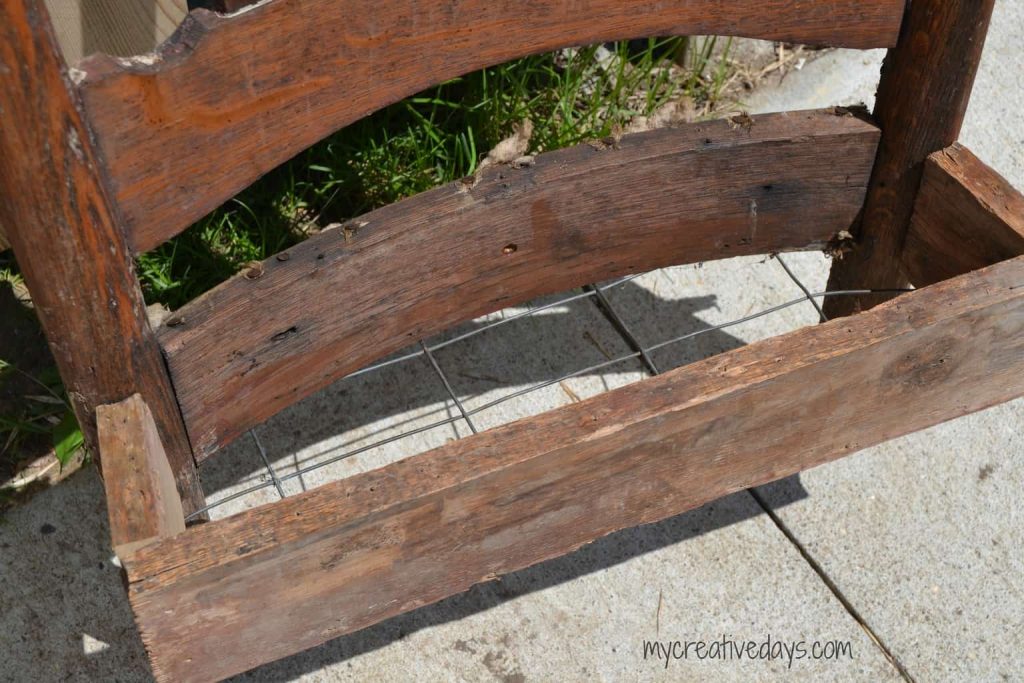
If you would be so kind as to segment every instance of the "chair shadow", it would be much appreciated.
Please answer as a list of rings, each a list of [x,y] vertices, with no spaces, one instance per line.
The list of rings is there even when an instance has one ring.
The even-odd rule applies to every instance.
[[[110,563],[111,552],[101,485],[93,467],[10,512],[8,524],[0,525],[0,630],[33,646],[11,648],[6,671],[38,671],[43,680],[52,672],[55,678],[91,680],[143,680],[149,675],[145,655],[115,568]],[[286,680],[387,646],[419,630],[489,610],[509,600],[565,583],[762,514],[747,492],[740,492],[655,524],[620,531],[600,539],[571,554],[512,573],[502,578],[241,675],[238,680]],[[503,388],[549,380],[628,350],[590,299],[583,299],[507,325],[499,337],[487,332],[438,352],[438,359],[458,384],[457,392],[469,395],[493,388],[496,378]],[[262,428],[276,448],[300,448],[386,416],[444,401],[446,394],[428,366],[406,363],[385,369],[397,387],[415,378],[409,393],[380,391],[380,381],[369,376],[344,380],[279,415]],[[632,282],[608,294],[613,304],[644,344],[708,327],[696,314],[716,306],[714,296],[666,300]],[[744,345],[742,341],[721,331],[711,331],[656,358],[664,370]],[[257,458],[237,448],[210,462],[216,466],[203,473],[207,486],[235,481],[240,472],[257,470]],[[796,475],[774,485],[773,500],[784,506],[808,496]],[[470,323],[448,333],[446,338],[478,328],[479,323]],[[314,427],[310,431],[294,429],[296,421]],[[89,652],[90,637],[104,645]],[[592,375],[603,381],[611,378],[599,372]]]
[[[18,419],[26,404],[26,396],[40,393],[40,388],[32,378],[37,378],[45,371],[53,368],[55,363],[34,311],[19,298],[10,282],[0,281],[0,319],[3,323],[3,329],[0,335],[0,359],[18,370],[2,373],[0,380],[0,415],[12,419]],[[32,461],[48,454],[53,447],[49,434],[28,434],[17,446],[17,461]],[[4,431],[0,431],[0,481],[16,473],[12,469],[17,463],[6,456],[3,442],[7,435]]]
[[[435,356],[467,410],[499,392],[545,383],[628,354],[632,351],[602,314],[592,298],[583,298],[501,326],[435,351]],[[304,466],[316,460],[344,452],[344,445],[316,450],[317,445],[371,424],[387,424],[380,432],[394,429],[393,421],[406,414],[418,415],[430,407],[457,415],[447,393],[426,359],[419,357],[363,375],[343,379],[279,413],[257,429],[272,460],[284,453],[304,453],[301,459],[292,460],[291,466]],[[646,346],[705,329],[706,333],[650,354],[662,372],[743,346],[745,342],[721,330],[712,330],[696,314],[717,307],[715,295],[666,300],[631,280],[610,290],[605,294],[641,344]],[[214,492],[265,472],[257,451],[249,438],[240,438],[220,451],[200,467],[205,491]],[[633,359],[581,376],[600,379],[606,392],[626,372],[644,372],[640,360]],[[432,345],[488,326],[487,322],[469,322],[427,341]],[[533,301],[538,307],[565,298],[566,293]],[[348,445],[363,444],[373,436],[361,431]],[[412,345],[390,357],[394,358],[420,350]]]
[[[555,586],[748,519],[763,512],[744,491],[663,521],[611,534],[569,555],[530,567],[439,602],[399,616],[241,675],[238,680],[286,680],[388,645],[416,631],[463,618],[494,607],[510,599]],[[461,397],[548,381],[630,351],[589,297],[508,324],[436,351],[435,355]],[[379,419],[446,402],[448,395],[425,359],[413,359],[369,375],[344,379],[287,410],[260,427],[261,439],[275,452],[294,452]],[[665,299],[631,281],[608,291],[608,299],[636,337],[645,345],[709,328],[696,314],[717,307],[715,296]],[[721,330],[711,331],[652,355],[662,372],[745,345],[743,341]],[[261,472],[261,465],[249,443],[220,453],[203,468],[203,482],[210,490],[236,482],[240,473]],[[773,484],[773,498],[781,507],[808,497],[797,475]],[[434,343],[479,329],[487,323],[470,322],[437,337]],[[588,374],[601,379],[624,368],[615,368]],[[639,360],[623,364],[628,371],[640,372]],[[536,300],[539,306],[565,296]]]

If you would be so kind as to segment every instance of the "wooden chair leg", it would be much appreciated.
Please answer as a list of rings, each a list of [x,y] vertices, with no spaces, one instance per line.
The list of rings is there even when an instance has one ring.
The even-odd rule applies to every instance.
[[[173,469],[187,513],[204,505],[191,449],[160,349],[147,321],[142,293],[134,274],[132,256],[101,176],[101,168],[83,117],[80,101],[62,58],[42,0],[6,0],[0,4],[0,146],[0,218],[24,276],[87,443],[95,450],[97,442],[95,407],[118,401],[139,392],[151,409]]]
[[[859,228],[854,230],[859,245],[855,251],[834,263],[829,283],[829,290],[900,288],[909,283],[899,264],[926,157],[953,144],[958,138],[979,64],[995,0],[914,0],[910,5],[897,47],[890,51],[884,64],[874,116],[882,131],[881,143]],[[824,311],[832,319],[873,307],[894,295],[873,295],[861,297],[832,297],[825,302]]]

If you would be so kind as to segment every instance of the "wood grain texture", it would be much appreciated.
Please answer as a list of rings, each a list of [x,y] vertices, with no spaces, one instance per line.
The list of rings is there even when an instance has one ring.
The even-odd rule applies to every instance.
[[[123,561],[140,547],[185,531],[184,513],[172,472],[151,412],[140,395],[136,394],[121,402],[97,406],[98,441],[103,464],[103,474],[113,550]]]
[[[592,0],[583,4],[569,0],[462,0],[372,0],[275,0],[226,17],[203,11],[192,12],[176,36],[150,59],[130,61],[96,57],[82,63],[84,97],[135,251],[148,250],[176,234],[276,166],[341,127],[439,82],[520,56],[573,45],[655,35],[725,34],[854,47],[881,47],[895,44],[905,0],[733,0],[673,0],[655,3],[624,3],[619,0]]]
[[[929,157],[925,165],[922,181],[902,258],[904,269],[914,286],[924,286],[1024,254],[1024,195],[962,145],[955,145]]]
[[[188,510],[202,505],[202,497],[187,437],[158,344],[149,327],[138,282],[134,275],[132,258],[99,175],[99,165],[41,0],[6,0],[0,4],[0,202],[0,222],[4,225],[88,445],[96,446],[95,407],[101,404],[117,402],[138,391],[152,410]]]
[[[859,248],[834,264],[829,283],[829,290],[902,288],[908,281],[901,268],[901,257],[926,157],[957,142],[976,76],[995,0],[912,0],[897,47],[889,52],[883,67],[874,115],[883,133],[862,220],[857,234]],[[875,306],[893,295],[871,295],[862,297],[837,297],[827,300],[822,308],[831,319]]]
[[[159,680],[207,680],[227,676],[458,593],[478,583],[566,553],[613,531],[666,518],[737,490],[779,479],[871,445],[1024,395],[1024,257],[908,294],[869,312],[751,345],[588,400],[467,438],[417,456],[207,525],[141,550],[126,563],[131,603]]]
[[[625,136],[615,148],[599,150],[589,145],[538,156],[533,166],[518,169],[505,166],[488,169],[478,181],[458,182],[368,214],[334,231],[325,232],[262,264],[258,279],[243,273],[185,307],[159,333],[197,457],[204,458],[245,430],[323,386],[417,340],[474,317],[542,295],[621,275],[665,266],[749,254],[821,248],[839,231],[848,229],[862,204],[879,134],[869,122],[827,111],[760,116],[747,128],[721,121]]]

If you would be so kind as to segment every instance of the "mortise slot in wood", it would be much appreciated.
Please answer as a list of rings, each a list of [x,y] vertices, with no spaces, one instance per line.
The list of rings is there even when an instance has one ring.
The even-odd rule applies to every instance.
[[[140,395],[136,394],[119,403],[102,405],[96,408],[98,436],[113,548],[118,557],[125,561],[138,548],[181,532],[185,529],[183,508],[170,467],[150,410]]]
[[[623,136],[616,150],[598,151],[588,145],[537,156],[529,168],[493,167],[483,172],[471,189],[459,181],[362,216],[358,231],[329,230],[289,249],[289,259],[267,258],[256,281],[238,276],[180,310],[186,324],[161,329],[160,335],[196,456],[203,459],[248,428],[333,381],[409,344],[468,319],[542,295],[633,272],[742,255],[823,248],[835,234],[850,227],[862,205],[880,133],[872,124],[827,110],[752,117],[746,130],[723,120]],[[710,135],[718,142],[712,148],[702,143]]]
[[[917,286],[924,286],[1024,254],[1024,196],[1001,176],[978,159],[969,149],[958,144],[934,154],[926,161],[922,181],[902,258],[903,266],[912,283]]]
[[[381,108],[428,87],[475,70],[522,56],[569,46],[656,35],[738,35],[791,42],[862,48],[887,47],[896,42],[906,0],[731,0],[671,0],[655,3],[624,3],[619,0],[591,0],[583,6],[569,0],[549,0],[512,3],[489,0],[373,0],[273,0],[228,18],[201,11],[191,13],[175,36],[151,56],[120,60],[98,55],[78,64],[84,79],[81,85],[91,125],[101,146],[109,176],[136,251],[146,251],[172,237],[267,172],[329,134]]]
[[[228,676],[460,592],[479,582],[567,553],[616,530],[664,519],[740,489],[776,480],[867,447],[1024,395],[1024,257],[907,294],[861,315],[805,329],[735,350],[615,391],[448,444],[441,448],[189,531],[140,550],[126,565],[131,603],[159,680],[211,680]]]

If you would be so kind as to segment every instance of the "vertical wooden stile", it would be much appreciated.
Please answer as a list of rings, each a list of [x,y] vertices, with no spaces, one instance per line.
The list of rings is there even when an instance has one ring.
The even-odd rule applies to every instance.
[[[4,0],[0,9],[0,218],[24,276],[88,446],[97,445],[95,409],[99,405],[118,401],[139,392],[151,409],[176,478],[186,512],[202,507],[203,497],[189,443],[161,352],[146,317],[144,302],[123,231],[101,175],[101,166],[85,121],[77,93],[60,53],[42,0]]]
[[[905,286],[908,281],[900,266],[901,255],[921,179],[924,162],[929,155],[953,144],[958,138],[978,68],[995,0],[912,0],[905,18],[898,45],[889,52],[883,67],[874,116],[883,134],[859,229],[855,230],[859,247],[834,264],[829,283],[829,290],[868,289],[890,289]],[[831,318],[852,314],[892,298],[892,294],[857,297],[832,297],[825,302],[824,311]]]

